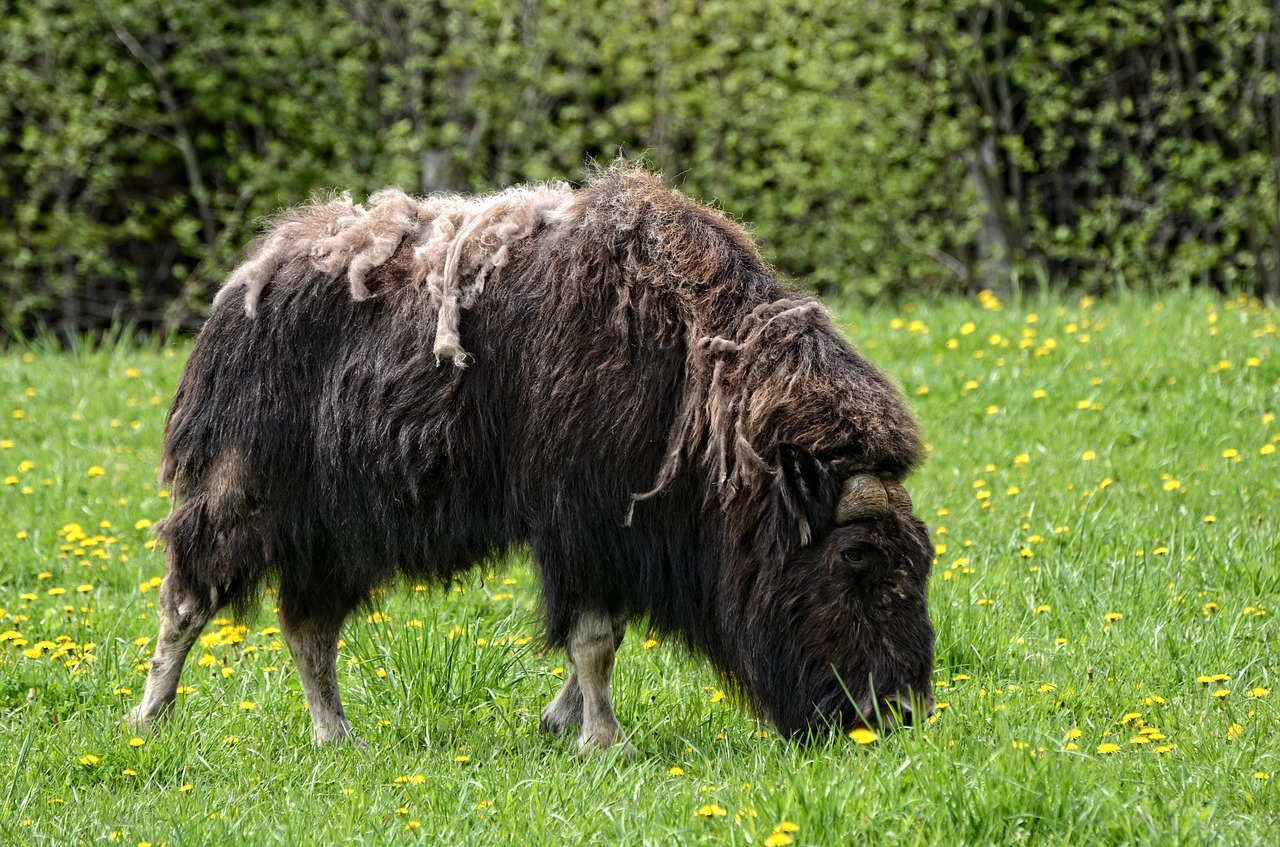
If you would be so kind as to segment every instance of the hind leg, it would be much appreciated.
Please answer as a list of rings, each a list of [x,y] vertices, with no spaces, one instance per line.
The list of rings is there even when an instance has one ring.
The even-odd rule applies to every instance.
[[[353,732],[342,705],[336,675],[337,640],[347,612],[320,611],[308,607],[306,603],[295,601],[287,604],[282,596],[279,614],[281,628],[297,669],[312,719],[314,741],[318,744],[347,741],[363,748],[368,748]]]
[[[142,701],[127,715],[126,722],[138,729],[145,729],[170,713],[185,659],[204,627],[217,609],[216,598],[211,596],[203,597],[180,583],[180,579],[171,568],[162,585],[160,599],[160,623],[155,652],[151,661]]]
[[[581,726],[578,748],[580,756],[595,748],[605,749],[620,741],[625,745],[625,737],[613,711],[609,690],[616,652],[625,635],[627,620],[625,615],[610,616],[598,613],[583,613],[574,623],[567,646],[571,668],[570,674],[554,699],[543,711],[541,722],[543,729],[560,735],[570,726]]]

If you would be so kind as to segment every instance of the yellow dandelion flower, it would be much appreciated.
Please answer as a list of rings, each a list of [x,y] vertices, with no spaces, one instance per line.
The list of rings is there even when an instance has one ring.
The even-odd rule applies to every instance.
[[[765,838],[763,844],[767,847],[782,847],[782,845],[787,845],[791,844],[795,841],[791,836],[784,832],[774,832]]]
[[[1123,614],[1115,612],[1110,612],[1104,616],[1104,620],[1108,623],[1113,623],[1123,619]]]
[[[1248,696],[1252,698],[1259,698],[1268,696],[1270,694],[1270,690],[1264,687],[1255,687],[1247,692]]]
[[[674,777],[683,776],[685,773],[684,769],[678,766],[672,766],[668,772],[669,776]]]
[[[1091,450],[1085,450],[1081,455],[1081,461],[1092,461],[1096,459],[1097,455],[1095,451]]]
[[[458,755],[454,757],[454,761],[458,763],[466,763],[470,761],[470,757],[466,755]]]
[[[719,702],[723,699],[725,695],[723,690],[716,689],[711,695],[710,700],[713,703]]]
[[[86,472],[86,476],[90,478],[95,478],[103,476],[105,474],[105,470],[103,467],[95,465],[90,467]]]
[[[1230,689],[1218,689],[1213,692],[1213,697],[1220,700],[1228,697],[1230,693]]]
[[[249,701],[241,701],[239,704],[240,708],[247,711],[251,711],[256,709],[256,703]]]
[[[1268,781],[1271,777],[1269,773],[1261,771],[1255,771],[1252,775],[1254,779],[1261,781]]]
[[[405,825],[404,829],[412,831],[420,828],[421,824],[418,820],[409,820]]]
[[[1211,524],[1216,522],[1216,516],[1211,514],[1203,516],[1203,522],[1207,524]]]
[[[1259,450],[1259,455],[1270,455],[1276,453],[1276,448],[1274,444],[1269,443],[1262,446]]]
[[[1103,743],[1096,748],[1096,752],[1103,755],[1108,755],[1116,753],[1121,750],[1120,746],[1114,743]]]
[[[99,757],[92,754],[87,754],[79,758],[79,764],[87,766],[92,766],[99,763]]]
[[[851,731],[848,735],[854,742],[860,745],[868,745],[873,743],[878,739],[878,735],[873,731],[865,727],[861,727]]]
[[[137,748],[143,746],[145,743],[144,739],[139,737],[134,737],[129,740],[129,746]]]
[[[1234,723],[1228,727],[1227,736],[1227,741],[1233,741],[1242,735],[1244,732],[1243,726],[1237,723]]]
[[[727,815],[727,810],[715,804],[706,804],[697,808],[694,813],[694,817],[701,817],[705,818],[720,817]]]
[[[189,783],[183,785],[178,789],[180,793],[190,793],[193,789],[194,785]]]

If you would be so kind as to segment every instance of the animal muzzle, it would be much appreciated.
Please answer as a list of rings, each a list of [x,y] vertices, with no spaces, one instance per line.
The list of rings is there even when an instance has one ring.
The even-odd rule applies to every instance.
[[[894,480],[883,480],[870,474],[857,474],[845,480],[835,512],[836,525],[843,525],[856,521],[880,518],[888,515],[892,511],[905,516],[912,513],[912,501],[904,486]]]
[[[860,704],[858,711],[863,723],[868,727],[888,732],[898,728],[916,726],[927,720],[935,711],[934,699],[930,696],[920,697],[910,693],[894,693],[877,699],[875,703]]]

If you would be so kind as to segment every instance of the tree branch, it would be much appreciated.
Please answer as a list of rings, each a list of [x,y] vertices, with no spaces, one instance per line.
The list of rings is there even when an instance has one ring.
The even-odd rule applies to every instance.
[[[141,62],[154,79],[158,94],[173,125],[174,137],[170,140],[179,150],[182,156],[188,181],[202,220],[205,244],[212,246],[217,229],[208,194],[201,177],[198,159],[175,95],[162,66],[142,45],[124,25],[118,23],[114,28],[115,35],[136,59]]]

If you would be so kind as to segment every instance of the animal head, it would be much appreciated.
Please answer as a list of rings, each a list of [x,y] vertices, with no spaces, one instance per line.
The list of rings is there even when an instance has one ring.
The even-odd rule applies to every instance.
[[[755,697],[783,733],[796,735],[828,726],[844,732],[863,725],[890,728],[899,723],[912,724],[931,713],[934,634],[926,606],[927,580],[933,559],[926,526],[913,514],[911,500],[904,486],[894,479],[860,471],[841,480],[832,512],[812,530],[813,538],[786,557],[777,576],[781,586],[768,597],[760,597],[753,616],[772,621],[773,661],[784,663],[770,672]],[[788,459],[788,484],[822,486],[819,469],[795,452]]]

